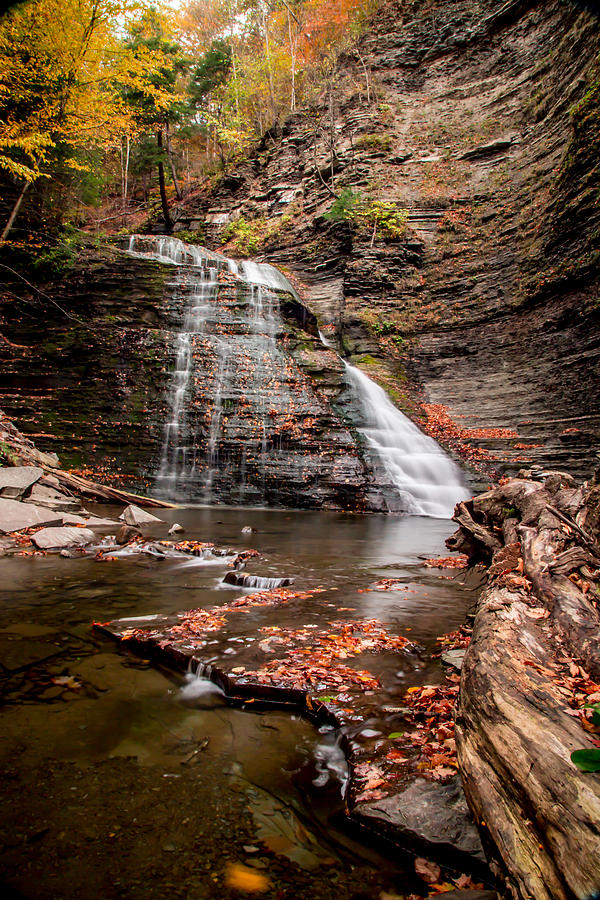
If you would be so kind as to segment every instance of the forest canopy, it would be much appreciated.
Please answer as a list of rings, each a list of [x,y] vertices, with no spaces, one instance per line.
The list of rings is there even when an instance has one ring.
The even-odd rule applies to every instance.
[[[8,237],[26,197],[29,214],[47,229],[104,221],[160,201],[165,222],[169,228],[169,201],[190,191],[198,178],[223,169],[240,158],[269,128],[322,91],[332,73],[337,55],[354,40],[370,7],[365,0],[193,0],[174,6],[135,0],[27,0],[8,11],[0,21],[0,181],[3,185],[2,240]]]

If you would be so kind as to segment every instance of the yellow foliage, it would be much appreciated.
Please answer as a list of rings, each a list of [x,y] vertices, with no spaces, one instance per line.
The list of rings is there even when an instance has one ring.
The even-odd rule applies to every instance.
[[[133,86],[152,96],[157,109],[167,105],[166,94],[149,82],[148,73],[164,64],[164,57],[144,48],[134,54],[123,45],[118,31],[144,7],[136,0],[29,0],[12,9],[0,22],[0,167],[14,177],[33,181],[42,175],[53,150],[60,146],[71,168],[83,168],[72,159],[75,152],[96,145],[111,147],[124,134],[132,135],[135,130],[133,115],[116,88],[118,84]]]

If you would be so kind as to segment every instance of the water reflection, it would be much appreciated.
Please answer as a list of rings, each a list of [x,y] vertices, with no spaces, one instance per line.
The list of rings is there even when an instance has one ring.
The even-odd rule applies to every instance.
[[[222,785],[223,796],[234,789],[243,792],[252,813],[257,840],[302,866],[338,865],[340,873],[357,858],[381,868],[381,859],[355,844],[339,826],[346,769],[335,732],[317,733],[309,723],[283,712],[257,713],[228,707],[216,686],[190,675],[182,681],[118,650],[91,632],[91,621],[125,617],[133,619],[223,603],[233,595],[219,589],[228,564],[224,557],[207,566],[132,556],[110,562],[49,556],[1,560],[2,582],[0,593],[0,660],[5,668],[4,740],[0,761],[18,767],[23,776],[49,759],[86,768],[108,760],[132,761],[163,779],[210,778]],[[184,537],[239,549],[255,547],[262,556],[246,569],[264,576],[290,575],[299,589],[323,585],[329,589],[312,607],[310,600],[289,608],[290,622],[319,622],[341,617],[376,618],[393,623],[421,643],[431,644],[436,636],[459,626],[473,595],[457,578],[447,579],[434,570],[424,569],[418,557],[444,554],[443,540],[453,527],[444,520],[247,509],[182,508],[160,512],[166,524],[153,527],[153,537],[166,539],[168,526],[176,520],[186,529]],[[408,684],[439,677],[430,662],[417,656],[373,661],[385,678],[392,706]],[[278,621],[281,610],[265,609],[232,618],[231,639]],[[382,578],[400,578],[402,591],[372,591],[368,587]],[[71,678],[71,688],[54,683],[55,676]]]

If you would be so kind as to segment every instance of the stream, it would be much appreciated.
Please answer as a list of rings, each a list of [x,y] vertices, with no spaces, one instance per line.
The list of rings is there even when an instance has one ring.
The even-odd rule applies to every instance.
[[[0,640],[5,688],[2,763],[6,810],[1,828],[3,878],[19,897],[159,897],[234,897],[236,864],[267,879],[267,897],[378,898],[382,891],[403,896],[417,890],[411,857],[395,849],[373,848],[351,831],[343,813],[344,760],[331,729],[316,730],[310,723],[283,711],[228,707],[219,692],[204,680],[177,677],[117,648],[91,631],[92,620],[167,614],[221,603],[242,593],[221,583],[227,569],[223,560],[174,562],[138,556],[110,561],[49,557],[4,559],[0,611]],[[161,511],[162,519],[183,524],[186,537],[241,549],[255,548],[261,553],[257,574],[293,577],[299,590],[324,585],[335,603],[355,609],[358,617],[377,617],[431,650],[438,635],[459,627],[474,595],[461,574],[450,577],[423,565],[419,558],[441,555],[452,523],[441,519],[220,507],[190,507]],[[409,685],[440,681],[439,663],[426,659],[388,674],[393,693],[401,694]],[[403,593],[365,590],[382,578],[400,578],[407,588]],[[121,511],[102,506],[103,516]],[[250,616],[244,627],[256,627]]]

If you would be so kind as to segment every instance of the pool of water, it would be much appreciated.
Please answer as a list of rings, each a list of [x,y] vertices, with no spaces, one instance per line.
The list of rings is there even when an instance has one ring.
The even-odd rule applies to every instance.
[[[0,658],[4,685],[3,740],[0,752],[10,806],[2,831],[2,870],[6,885],[28,897],[158,896],[209,897],[241,896],[235,881],[235,865],[263,877],[264,897],[318,896],[379,898],[381,891],[407,895],[416,889],[410,856],[381,847],[366,847],[346,826],[343,814],[344,762],[332,731],[317,732],[310,723],[281,711],[263,712],[229,707],[211,686],[160,670],[118,648],[91,631],[92,621],[176,612],[219,604],[245,592],[222,584],[227,562],[163,561],[141,556],[109,561],[44,556],[0,559]],[[458,628],[474,598],[474,584],[464,584],[464,575],[423,567],[423,558],[446,554],[443,541],[453,529],[452,523],[438,519],[263,510],[219,507],[159,511],[166,523],[178,522],[186,529],[183,537],[241,549],[254,548],[262,555],[246,569],[260,575],[293,577],[298,590],[322,585],[358,618],[379,618],[430,649],[438,635]],[[394,674],[397,691],[435,677],[436,664],[427,661]],[[366,590],[382,578],[401,578],[404,591]],[[258,621],[246,616],[238,628],[258,628]],[[152,526],[155,538],[166,538],[166,525]],[[96,856],[92,869],[84,862],[92,847]],[[102,516],[121,511],[101,506]],[[269,610],[270,621],[277,621],[278,610]]]

